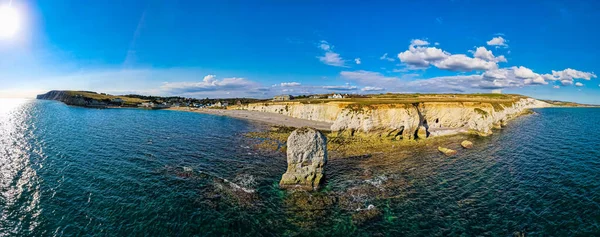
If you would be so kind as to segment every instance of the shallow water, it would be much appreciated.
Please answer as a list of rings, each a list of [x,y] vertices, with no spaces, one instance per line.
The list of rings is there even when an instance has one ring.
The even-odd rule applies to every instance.
[[[508,236],[517,231],[525,231],[531,235],[600,235],[600,109],[582,109],[551,108],[536,110],[537,114],[516,119],[506,128],[487,138],[473,138],[475,149],[460,151],[457,157],[445,158],[436,151],[437,144],[401,151],[394,155],[331,160],[327,168],[328,180],[324,191],[315,194],[282,192],[276,186],[286,166],[284,154],[258,152],[251,149],[252,141],[241,135],[263,126],[225,117],[173,111],[153,111],[130,109],[109,109],[103,110],[69,107],[59,102],[28,100],[0,100],[0,236],[134,235],[170,236],[209,235],[263,235],[270,236],[293,235],[392,235],[415,236],[481,235]],[[460,136],[442,142],[457,150]],[[378,215],[361,218],[370,204]]]

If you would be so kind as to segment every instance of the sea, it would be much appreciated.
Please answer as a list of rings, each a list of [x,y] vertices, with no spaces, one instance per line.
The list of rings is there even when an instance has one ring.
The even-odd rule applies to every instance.
[[[437,144],[402,147],[393,155],[372,155],[331,159],[325,168],[326,182],[319,192],[291,192],[278,189],[278,182],[287,167],[285,153],[261,151],[255,148],[256,141],[245,133],[267,129],[267,125],[221,116],[175,111],[128,109],[93,109],[73,107],[54,101],[19,99],[0,99],[0,236],[511,236],[521,234],[529,236],[600,236],[600,108],[553,108],[535,109],[535,114],[517,118],[489,137],[458,137],[441,141],[444,145],[460,151],[455,157],[446,157],[437,151]],[[475,145],[473,149],[463,150],[458,145],[461,139],[470,139]]]

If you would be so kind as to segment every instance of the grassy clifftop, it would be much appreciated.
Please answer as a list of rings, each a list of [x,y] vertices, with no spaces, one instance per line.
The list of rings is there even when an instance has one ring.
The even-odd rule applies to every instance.
[[[377,95],[369,95],[362,97],[358,97],[338,99],[320,99],[306,98],[283,102],[267,102],[267,104],[273,104],[295,102],[306,104],[327,103],[334,102],[348,105],[367,106],[393,104],[409,104],[431,102],[441,102],[445,103],[456,102],[491,103],[502,104],[511,104],[523,98],[527,98],[526,96],[511,94],[381,94]]]
[[[69,96],[70,96],[74,97],[79,95],[79,96],[99,101],[118,99],[116,98],[122,99],[125,104],[136,104],[148,101],[137,98],[133,98],[124,96],[116,96],[103,93],[99,93],[87,91],[63,91]]]

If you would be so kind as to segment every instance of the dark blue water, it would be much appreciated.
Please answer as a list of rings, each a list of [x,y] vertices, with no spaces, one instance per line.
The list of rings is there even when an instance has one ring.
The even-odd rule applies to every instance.
[[[454,158],[442,157],[435,149],[439,144],[458,149],[459,137],[399,151],[391,155],[376,155],[366,158],[332,159],[327,167],[328,181],[324,191],[317,193],[287,193],[277,189],[277,183],[286,166],[283,154],[260,152],[250,148],[253,141],[242,134],[264,128],[245,121],[224,117],[172,111],[153,111],[130,109],[111,109],[101,110],[70,107],[58,102],[27,100],[0,100],[0,236],[142,235],[151,236],[232,236],[333,235],[473,236],[477,235],[510,236],[518,230],[534,236],[600,235],[600,109],[538,109],[537,114],[516,119],[508,127],[487,138],[468,137],[475,142],[475,149],[462,151]],[[371,204],[378,214],[364,219],[364,211]]]

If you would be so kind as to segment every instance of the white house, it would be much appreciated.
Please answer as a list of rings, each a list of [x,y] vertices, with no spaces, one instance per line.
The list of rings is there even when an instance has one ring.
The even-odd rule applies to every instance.
[[[137,106],[140,107],[149,108],[154,107],[154,103],[152,102],[145,102],[141,103]]]
[[[228,106],[228,102],[223,102],[220,101],[216,102],[216,103],[211,106],[213,107],[226,107]]]
[[[344,98],[344,96],[340,94],[334,94],[329,96],[328,95],[328,99],[340,99]]]

